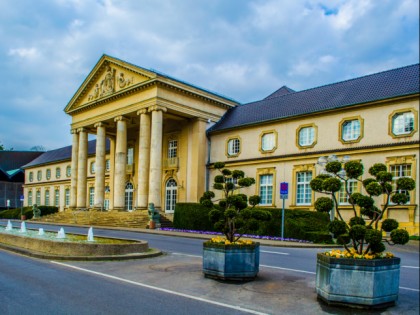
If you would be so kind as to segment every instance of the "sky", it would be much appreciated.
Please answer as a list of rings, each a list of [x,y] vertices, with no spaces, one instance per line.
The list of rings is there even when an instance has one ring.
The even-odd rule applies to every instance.
[[[62,111],[102,55],[106,54],[148,69],[154,69],[179,79],[244,103],[260,100],[284,85],[298,91],[412,64],[419,63],[419,0],[149,0],[0,0],[0,72],[4,76],[0,86],[0,143],[7,149],[28,150],[35,146],[41,146],[50,151],[71,144],[70,126],[71,118]]]

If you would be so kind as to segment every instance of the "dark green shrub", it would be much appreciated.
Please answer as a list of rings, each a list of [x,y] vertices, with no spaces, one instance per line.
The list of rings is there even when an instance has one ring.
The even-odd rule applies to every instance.
[[[365,220],[361,217],[359,217],[355,216],[357,217],[353,217],[349,220],[349,224],[350,226],[359,225],[366,225],[366,224]]]
[[[402,229],[396,229],[391,232],[390,236],[393,243],[398,244],[404,245],[405,244],[409,241],[409,234],[406,230]]]
[[[196,203],[177,203],[175,207],[174,218],[173,224],[174,228],[181,229],[193,230],[206,231],[214,231],[213,225],[211,223],[209,219],[209,214],[211,209],[200,204]]]
[[[345,222],[338,220],[334,220],[328,224],[328,230],[332,233],[333,233],[335,238],[337,238],[339,235],[344,234],[347,232],[347,228]]]
[[[316,200],[314,205],[316,210],[319,212],[328,212],[332,210],[334,206],[333,200],[331,198],[325,197],[321,197]]]
[[[397,221],[394,219],[389,218],[384,220],[383,219],[382,225],[382,229],[386,232],[390,232],[395,229],[397,229],[399,225]]]

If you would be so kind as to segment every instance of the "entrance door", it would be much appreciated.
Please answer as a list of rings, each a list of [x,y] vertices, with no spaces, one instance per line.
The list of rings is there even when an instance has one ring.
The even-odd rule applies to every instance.
[[[128,211],[132,211],[133,209],[133,191],[134,191],[132,183],[128,182],[125,187],[125,209]]]
[[[174,213],[175,207],[175,205],[177,201],[177,182],[172,178],[167,181],[166,186],[166,191],[165,196],[166,194],[165,207],[165,212],[168,213]]]

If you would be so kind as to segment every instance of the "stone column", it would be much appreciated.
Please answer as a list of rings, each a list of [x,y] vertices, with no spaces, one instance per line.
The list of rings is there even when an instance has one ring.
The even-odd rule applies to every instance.
[[[125,206],[125,189],[126,175],[127,153],[127,120],[124,116],[119,116],[114,119],[117,123],[116,145],[115,160],[114,190],[114,210],[124,210]]]
[[[70,197],[70,203],[69,207],[74,210],[77,206],[77,182],[78,162],[79,140],[79,134],[78,134],[76,129],[74,129],[70,131],[73,135],[72,138],[72,146],[71,167],[71,176]]]
[[[206,172],[206,163],[207,141],[206,134],[207,120],[200,118],[198,118],[192,122],[192,135],[190,141],[190,146],[191,154],[188,161],[188,167],[190,171],[187,177],[188,186],[187,197],[187,202],[199,202],[199,198],[201,197],[205,190],[205,184],[206,180],[205,176]]]
[[[148,203],[154,203],[155,208],[159,210],[161,209],[161,191],[162,169],[162,146],[163,124],[163,112],[166,112],[166,108],[158,105],[155,105],[148,108],[152,115],[151,136],[150,159],[149,182],[149,186]]]
[[[87,167],[88,145],[88,132],[83,128],[78,129],[79,135],[79,145],[78,160],[77,183],[77,208],[87,208],[87,201],[86,197],[87,193]]]
[[[102,209],[104,205],[105,183],[105,169],[106,147],[106,124],[101,122],[94,125],[97,129],[96,149],[95,170],[95,187],[94,208]]]
[[[138,203],[138,209],[147,209],[148,204],[149,178],[150,152],[150,116],[147,112],[147,109],[142,109],[137,112],[138,115],[140,115],[139,142],[138,175],[138,193],[137,197]]]

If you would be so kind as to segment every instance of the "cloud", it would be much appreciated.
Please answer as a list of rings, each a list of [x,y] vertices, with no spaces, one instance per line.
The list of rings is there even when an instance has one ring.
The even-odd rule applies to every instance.
[[[30,48],[11,48],[8,53],[10,57],[11,56],[17,56],[23,58],[33,58],[37,56],[38,55],[38,51],[36,48],[32,47]]]
[[[39,1],[35,7],[30,0],[0,1],[0,70],[6,78],[0,86],[0,135],[2,143],[24,150],[24,143],[43,145],[50,148],[69,144],[68,123],[71,119],[63,113],[63,109],[101,56],[105,53],[146,68],[153,68],[182,80],[222,94],[242,102],[252,101],[265,97],[283,85],[298,90],[335,82],[357,76],[418,62],[419,48],[419,9],[417,0],[384,1],[352,0],[229,0],[198,1],[194,0],[144,0],[140,1],[116,0],[67,0]],[[23,121],[25,136],[5,121],[18,121]],[[12,143],[18,138],[22,147]]]

